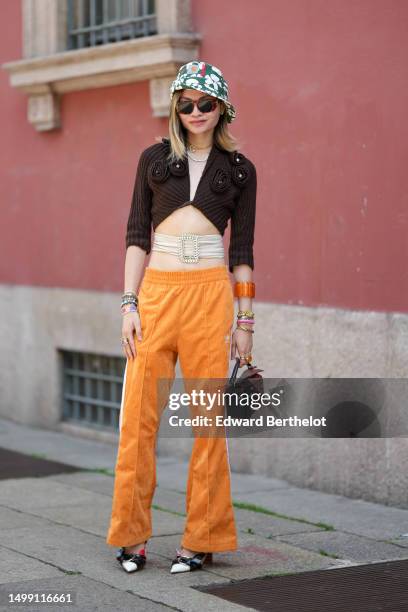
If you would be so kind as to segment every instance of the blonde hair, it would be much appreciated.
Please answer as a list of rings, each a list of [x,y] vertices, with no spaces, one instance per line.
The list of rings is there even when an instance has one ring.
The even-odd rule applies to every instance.
[[[186,153],[186,144],[185,146],[187,132],[181,122],[176,109],[177,103],[184,90],[176,90],[171,98],[169,117],[169,132],[170,152],[166,159],[171,163],[184,157]],[[223,149],[230,152],[240,149],[240,145],[237,139],[230,133],[226,116],[226,107],[223,101],[218,99],[220,105],[221,113],[217,124],[214,129],[213,136],[213,140]],[[156,140],[161,141],[163,137],[157,137]]]

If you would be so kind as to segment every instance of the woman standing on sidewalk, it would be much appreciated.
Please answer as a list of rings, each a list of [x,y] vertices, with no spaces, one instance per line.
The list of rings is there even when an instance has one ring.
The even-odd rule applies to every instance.
[[[116,557],[125,571],[130,572],[143,568],[146,561],[146,544],[152,533],[151,505],[156,484],[155,444],[163,406],[158,398],[156,382],[161,377],[173,381],[178,356],[184,378],[224,379],[228,376],[229,360],[240,354],[240,366],[251,362],[254,315],[251,308],[256,286],[252,281],[256,191],[257,182],[255,165],[236,149],[236,142],[226,126],[235,118],[235,109],[228,100],[228,86],[219,69],[205,62],[193,61],[182,66],[170,89],[169,137],[145,149],[140,155],[126,234],[125,292],[122,298],[122,342],[127,359],[121,405],[119,446],[116,464],[111,521],[106,542],[120,547]],[[198,569],[217,552],[237,549],[237,535],[230,488],[230,469],[226,437],[196,438],[190,460],[186,499],[186,521],[181,546],[171,564],[171,573]],[[235,277],[233,292],[224,258],[223,235],[230,217],[231,223],[229,253],[229,270]],[[234,295],[240,299],[237,324],[233,334]],[[150,260],[137,293],[145,258],[152,250]],[[154,229],[153,246],[151,242],[151,225]]]

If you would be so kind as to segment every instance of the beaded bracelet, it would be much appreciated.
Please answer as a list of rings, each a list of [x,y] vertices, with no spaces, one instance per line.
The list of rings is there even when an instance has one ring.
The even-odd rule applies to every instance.
[[[138,312],[138,308],[135,304],[131,304],[127,307],[123,307],[122,306],[121,311],[123,315],[129,312]]]
[[[137,298],[136,294],[128,294],[127,296],[125,293],[122,297],[121,304],[121,306],[123,306],[127,304],[138,304],[138,296]]]
[[[237,316],[244,316],[246,315],[252,318],[256,315],[255,314],[253,311],[249,310],[239,310]]]
[[[125,295],[125,293],[122,297],[122,302],[127,302],[136,301],[138,300],[138,296],[134,294],[135,295],[131,294]]]

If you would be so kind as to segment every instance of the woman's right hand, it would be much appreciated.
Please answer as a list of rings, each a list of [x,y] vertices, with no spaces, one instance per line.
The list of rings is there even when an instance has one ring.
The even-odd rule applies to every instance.
[[[123,349],[126,357],[133,359],[136,355],[136,351],[134,337],[134,332],[136,332],[137,339],[141,342],[142,338],[141,325],[139,313],[134,311],[131,311],[122,315],[123,319],[122,330],[122,338],[129,341],[123,344]]]

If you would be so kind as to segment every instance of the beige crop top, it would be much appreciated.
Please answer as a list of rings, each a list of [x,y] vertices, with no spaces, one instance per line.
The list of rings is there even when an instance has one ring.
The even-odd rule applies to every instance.
[[[190,200],[194,200],[195,193],[203,171],[209,153],[210,147],[207,151],[197,151],[191,154],[189,152],[187,153],[190,178]],[[191,155],[195,158],[196,159],[192,159]],[[197,160],[203,160],[201,161],[195,161]]]

